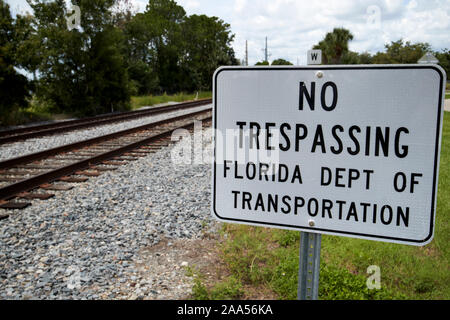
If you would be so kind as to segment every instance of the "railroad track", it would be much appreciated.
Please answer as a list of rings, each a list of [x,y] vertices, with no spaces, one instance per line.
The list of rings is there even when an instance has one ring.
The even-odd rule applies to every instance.
[[[171,143],[171,133],[178,128],[185,128],[192,129],[195,121],[203,121],[210,122],[212,115],[211,107],[205,106],[204,108],[181,115],[168,118],[141,126],[74,143],[0,162],[0,208],[7,209],[22,209],[30,205],[29,199],[47,199],[55,195],[48,191],[62,191],[71,189],[74,183],[84,182],[90,177],[100,175],[103,171],[115,170],[119,166],[147,155]],[[0,215],[0,219],[7,218],[7,215]]]
[[[143,117],[176,111],[188,109],[212,103],[212,99],[203,99],[201,100],[193,101],[167,106],[157,107],[146,109],[120,113],[115,114],[111,114],[93,117],[75,120],[66,121],[43,125],[33,126],[8,130],[0,131],[0,145],[28,139],[60,133],[97,126],[105,125],[116,122],[126,121]]]

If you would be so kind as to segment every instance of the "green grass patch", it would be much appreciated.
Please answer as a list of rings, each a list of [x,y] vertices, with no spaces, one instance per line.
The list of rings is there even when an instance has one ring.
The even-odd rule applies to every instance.
[[[300,232],[239,225],[225,224],[223,231],[227,238],[222,244],[222,256],[232,276],[246,286],[254,286],[267,288],[274,292],[279,299],[286,299],[293,300],[297,298],[299,247]],[[353,274],[343,266],[339,264],[335,266],[325,261],[321,262],[319,299],[402,299],[406,296],[385,287],[378,290],[371,290],[366,287],[367,276]],[[215,289],[220,288],[216,284]]]
[[[244,293],[242,284],[240,280],[234,276],[230,276],[223,280],[217,283],[209,290],[205,284],[205,279],[204,275],[197,271],[191,268],[187,269],[187,275],[193,277],[194,283],[192,290],[192,295],[194,300],[233,300],[241,298]]]
[[[204,91],[206,92],[201,91],[201,92],[195,93],[180,93],[169,95],[165,94],[156,96],[152,95],[142,96],[135,96],[131,98],[131,105],[133,110],[145,106],[150,106],[163,103],[172,102],[182,102],[186,101],[193,100],[197,97],[199,99],[204,99],[212,97],[212,91]]]
[[[444,113],[444,119],[437,202],[436,223],[433,241],[426,246],[420,247],[334,236],[323,235],[322,240],[319,299],[450,299],[450,178],[450,113]],[[234,224],[224,224],[221,234],[221,257],[230,275],[225,281],[216,283],[210,290],[205,286],[200,278],[197,279],[197,292],[199,297],[208,298],[217,297],[233,299],[246,296],[245,287],[265,288],[274,292],[279,299],[296,299],[297,295],[298,265],[300,232],[249,226]],[[370,265],[379,266],[381,274],[381,289],[368,289],[366,283],[369,276],[367,270]]]
[[[36,122],[51,120],[62,120],[75,117],[75,115],[59,112],[58,109],[47,102],[40,101],[33,96],[28,107],[13,110],[4,115],[0,115],[0,127],[6,126],[19,125]],[[172,102],[182,102],[196,99],[204,99],[212,97],[212,91],[206,91],[204,92],[198,92],[198,97],[196,93],[181,93],[169,95],[165,94],[156,96],[151,95],[145,96],[135,96],[131,98],[131,108],[134,110],[144,106],[150,106],[163,103]]]
[[[52,117],[50,113],[37,112],[30,108],[22,108],[10,111],[7,115],[1,117],[0,127],[7,126],[21,125],[30,123],[43,121],[52,120]]]
[[[51,120],[56,120],[63,119],[68,116],[60,115],[56,115],[52,112],[52,108],[47,104],[37,100],[36,98],[32,98],[29,103],[29,106],[25,108],[20,108],[11,110],[8,114],[1,117],[1,126],[21,125],[35,122]]]
[[[445,99],[450,99],[450,93],[446,93],[445,95]]]

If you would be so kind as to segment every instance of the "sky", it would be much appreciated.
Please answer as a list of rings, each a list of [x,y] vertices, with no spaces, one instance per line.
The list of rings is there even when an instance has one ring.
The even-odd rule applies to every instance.
[[[414,42],[427,42],[437,51],[450,47],[450,0],[322,0],[318,1],[308,0],[175,0],[179,5],[183,6],[187,14],[205,14],[209,16],[216,16],[231,25],[231,31],[235,35],[233,46],[237,58],[241,60],[245,58],[245,41],[248,40],[249,66],[264,59],[265,36],[268,39],[269,62],[280,57],[295,64],[306,65],[306,53],[335,27],[343,27],[349,29],[354,36],[349,46],[352,51],[374,53],[384,50],[385,44],[402,39]],[[14,14],[31,10],[25,0],[6,0]],[[144,11],[148,0],[131,0],[136,11]]]

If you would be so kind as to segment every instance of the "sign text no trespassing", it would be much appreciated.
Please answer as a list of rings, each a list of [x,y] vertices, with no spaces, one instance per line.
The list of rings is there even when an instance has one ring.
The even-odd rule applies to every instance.
[[[422,245],[431,241],[433,233],[441,132],[444,72],[440,67],[412,65],[408,66],[332,66],[273,68],[220,68],[214,75],[214,101],[215,159],[213,167],[213,215],[223,221],[234,222],[348,236],[417,245]]]

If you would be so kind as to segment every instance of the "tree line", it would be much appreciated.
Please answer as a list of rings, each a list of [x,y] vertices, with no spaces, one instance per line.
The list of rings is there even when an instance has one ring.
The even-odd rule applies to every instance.
[[[140,95],[211,90],[213,72],[221,65],[239,65],[231,45],[234,38],[229,24],[218,18],[204,15],[187,15],[184,9],[173,0],[149,0],[144,12],[134,13],[129,0],[72,0],[73,5],[79,6],[79,26],[73,29],[68,27],[68,18],[73,16],[74,12],[66,6],[66,0],[27,0],[34,13],[12,16],[6,0],[0,0],[0,121],[4,122],[14,110],[27,107],[32,100],[48,107],[49,112],[60,112],[82,116],[129,109],[131,95]],[[361,64],[414,63],[427,52],[432,51],[429,43],[412,43],[399,40],[385,45],[385,51],[372,55],[366,52],[359,53],[349,50],[349,43],[353,38],[352,32],[343,28],[335,28],[312,48],[322,50],[323,64]],[[450,50],[445,49],[440,52],[433,52],[449,75],[450,73]],[[288,65],[293,63],[283,59],[275,59],[271,65]],[[256,65],[269,65],[266,60]]]
[[[204,15],[187,15],[184,9],[173,0],[150,0],[143,13],[134,13],[129,0],[72,0],[72,4],[80,7],[79,26],[72,29],[68,27],[68,20],[74,13],[64,0],[27,0],[34,13],[12,17],[9,6],[4,0],[0,0],[0,118],[14,109],[26,106],[31,97],[50,105],[53,112],[65,112],[78,115],[93,115],[111,111],[129,109],[131,95],[159,94],[164,92],[173,93],[183,91],[211,90],[211,77],[218,66],[238,64],[231,46],[234,36],[231,32],[230,25],[218,18]],[[17,71],[24,70],[31,80]]]
[[[349,43],[354,37],[350,30],[343,28],[334,28],[332,31],[327,33],[323,39],[314,45],[312,49],[322,49],[322,64],[414,64],[429,51],[439,60],[439,64],[444,68],[447,74],[450,74],[450,49],[443,49],[440,51],[433,51],[430,44],[421,42],[413,43],[402,39],[385,44],[385,51],[376,53],[372,55],[368,52],[359,53],[349,50]],[[272,65],[292,65],[292,63],[284,59],[277,59],[272,62]],[[262,65],[270,65],[269,61],[261,61],[256,63],[257,66]]]
[[[433,51],[430,44],[422,42],[413,43],[401,39],[385,44],[385,51],[372,54],[366,52],[360,53],[349,50],[349,42],[353,40],[354,36],[348,29],[342,28],[334,28],[333,31],[327,33],[324,38],[317,44],[313,46],[313,49],[321,49],[323,64],[414,64],[429,51],[439,60],[439,64],[444,68],[448,75],[450,71],[450,49],[445,49],[438,51]]]

